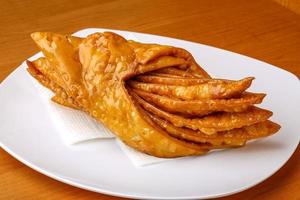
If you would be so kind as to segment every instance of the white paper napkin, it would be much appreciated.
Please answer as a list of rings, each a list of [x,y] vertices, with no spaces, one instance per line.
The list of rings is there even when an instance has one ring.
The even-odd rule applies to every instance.
[[[96,121],[91,117],[87,114],[81,111],[66,107],[55,103],[50,100],[53,95],[53,93],[41,85],[34,79],[30,77],[33,83],[41,97],[41,98],[46,105],[48,112],[60,135],[62,139],[67,145],[71,145],[80,143],[88,140],[97,139],[105,139],[109,138],[115,140],[122,150],[128,157],[135,166],[139,167],[156,163],[168,161],[173,159],[167,159],[159,158],[152,156],[139,152],[132,148],[126,145],[118,139],[106,128],[100,123]]]

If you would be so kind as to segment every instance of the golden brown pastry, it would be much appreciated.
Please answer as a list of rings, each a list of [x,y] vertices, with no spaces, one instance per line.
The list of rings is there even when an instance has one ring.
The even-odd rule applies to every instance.
[[[154,156],[167,158],[203,154],[213,149],[243,146],[248,140],[268,136],[278,131],[280,126],[268,120],[273,112],[253,106],[262,102],[266,94],[244,92],[252,83],[253,77],[246,78],[238,81],[211,78],[195,61],[191,54],[183,49],[168,46],[153,44],[144,44],[133,41],[128,41],[114,33],[108,32],[92,34],[85,38],[80,38],[44,32],[37,32],[32,34],[33,39],[42,51],[45,56],[34,61],[27,61],[29,73],[43,85],[53,91],[54,95],[52,100],[62,105],[85,111],[108,128],[120,139],[128,145],[140,151]]]

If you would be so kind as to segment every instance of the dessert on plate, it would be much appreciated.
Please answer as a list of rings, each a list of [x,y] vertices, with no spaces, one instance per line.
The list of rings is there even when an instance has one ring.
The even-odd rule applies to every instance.
[[[137,150],[154,156],[168,158],[204,154],[213,149],[220,149],[238,147],[245,145],[247,141],[272,135],[280,129],[279,125],[269,120],[273,112],[255,106],[263,101],[265,94],[247,92],[254,78],[250,76],[240,80],[229,80],[212,78],[209,74],[196,63],[192,55],[184,49],[169,46],[154,44],[146,44],[126,39],[112,32],[95,33],[83,38],[46,32],[37,32],[32,34],[33,39],[45,56],[33,61],[27,61],[28,71],[39,83],[53,91],[53,101],[62,105],[83,111],[87,113],[111,130],[119,139],[129,146]]]

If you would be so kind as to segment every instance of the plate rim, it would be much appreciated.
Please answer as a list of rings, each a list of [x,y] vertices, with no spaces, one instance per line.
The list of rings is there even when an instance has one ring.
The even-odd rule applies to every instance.
[[[187,199],[185,200],[194,199],[207,199],[218,198],[227,196],[241,192],[251,188],[261,183],[272,176],[282,168],[290,159],[294,154],[298,146],[299,145],[295,145],[295,147],[292,152],[289,156],[287,160],[277,169],[276,169],[269,175],[267,175],[259,181],[253,184],[253,183],[250,184],[244,187],[242,187],[236,190],[228,192],[220,193],[216,195],[189,196],[187,197],[181,196],[183,197],[164,197],[156,196],[158,197],[152,196],[141,196],[134,194],[127,194],[116,192],[111,191],[104,189],[97,188],[92,186],[87,186],[83,184],[79,183],[75,181],[69,180],[68,179],[47,171],[24,159],[15,153],[6,146],[2,144],[1,140],[0,142],[0,147],[13,157],[28,167],[46,176],[63,183],[66,184],[82,189],[98,193],[117,197],[122,197],[136,199],[157,199],[168,200],[166,199],[182,200]]]

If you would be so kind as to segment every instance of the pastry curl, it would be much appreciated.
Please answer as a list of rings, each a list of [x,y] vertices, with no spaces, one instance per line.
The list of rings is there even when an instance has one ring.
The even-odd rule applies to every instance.
[[[134,81],[129,81],[128,83],[130,87],[152,93],[163,95],[180,99],[185,100],[209,99],[216,99],[229,98],[234,97],[239,95],[243,92],[250,86],[253,79],[254,78],[250,77],[237,81],[229,81],[225,80],[221,81],[222,80],[216,81],[209,81],[205,83],[195,85],[185,86],[177,86],[161,84],[149,83],[145,83]]]
[[[156,94],[145,92],[141,90],[131,89],[138,95],[148,102],[153,104],[165,111],[172,113],[179,113],[189,115],[203,116],[215,112],[241,112],[246,110],[252,105],[261,103],[266,94],[259,93],[250,93],[246,92],[241,94],[240,98],[222,99],[214,99],[192,100],[185,101],[178,99],[173,99],[166,96],[161,96]]]
[[[251,107],[244,112],[226,113],[228,112],[223,113],[219,113],[213,114],[199,118],[189,118],[169,113],[162,110],[152,105],[141,98],[137,95],[132,92],[130,93],[139,104],[146,110],[170,122],[177,127],[184,127],[189,128],[193,130],[199,130],[207,134],[214,134],[217,132],[229,130],[258,123],[266,120],[274,114],[270,111],[262,109],[255,107]]]

